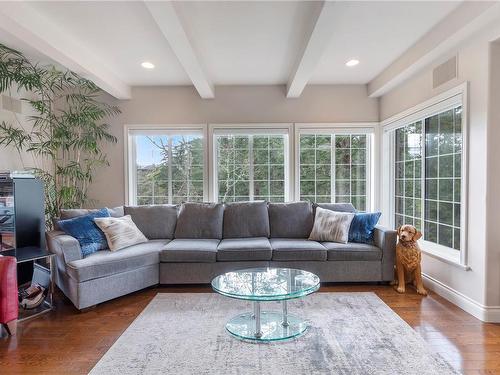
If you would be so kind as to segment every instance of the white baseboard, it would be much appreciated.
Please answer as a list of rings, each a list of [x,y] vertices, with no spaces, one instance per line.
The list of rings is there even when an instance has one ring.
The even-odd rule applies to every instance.
[[[486,306],[479,303],[450,287],[444,284],[438,280],[428,275],[422,274],[426,287],[459,307],[480,320],[485,322],[500,323],[500,306]]]

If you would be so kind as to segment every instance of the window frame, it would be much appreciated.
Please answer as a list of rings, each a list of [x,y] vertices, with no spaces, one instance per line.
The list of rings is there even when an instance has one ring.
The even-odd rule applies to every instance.
[[[201,134],[203,142],[203,200],[207,201],[209,196],[208,193],[208,153],[207,130],[206,124],[194,124],[178,125],[124,125],[124,154],[125,166],[124,170],[125,188],[125,205],[137,205],[136,183],[137,179],[135,167],[136,157],[136,146],[133,140],[133,135],[165,135],[170,136],[186,134]]]
[[[291,137],[293,134],[293,123],[227,123],[225,124],[209,124],[208,129],[208,136],[210,153],[209,162],[209,196],[211,201],[218,202],[218,178],[216,136],[223,135],[263,135],[268,134],[281,135],[285,135],[284,149],[285,179],[284,201],[287,202],[291,200],[293,196],[292,185],[294,179],[293,170],[294,172],[293,163],[294,157],[292,144],[293,140]]]
[[[295,174],[295,200],[300,200],[300,136],[303,135],[349,135],[364,134],[368,136],[367,142],[366,175],[367,192],[366,197],[366,211],[371,212],[378,206],[377,201],[376,177],[377,169],[378,151],[376,141],[378,138],[378,123],[295,123],[295,154],[294,166]],[[334,194],[334,190],[332,190],[331,200],[332,204],[335,198]],[[334,176],[332,173],[332,186],[334,186]],[[334,163],[334,155],[332,155],[332,163]],[[332,148],[332,153],[334,152],[334,148]]]
[[[383,218],[384,225],[394,228],[395,224],[395,152],[396,148],[395,141],[395,130],[418,121],[422,121],[423,133],[425,136],[425,119],[454,108],[462,106],[462,145],[461,168],[461,192],[460,203],[461,207],[460,218],[460,250],[455,249],[421,239],[421,248],[424,253],[440,259],[448,263],[453,264],[465,269],[469,269],[467,256],[468,248],[468,144],[469,135],[468,100],[468,83],[466,82],[380,123],[383,129],[382,141],[384,153],[382,159],[383,173],[381,191],[390,191],[384,198],[382,204],[384,212],[390,213]],[[422,173],[425,173],[425,143],[422,148]],[[425,197],[425,174],[422,174],[422,197]],[[425,208],[423,200],[422,217],[424,217]]]

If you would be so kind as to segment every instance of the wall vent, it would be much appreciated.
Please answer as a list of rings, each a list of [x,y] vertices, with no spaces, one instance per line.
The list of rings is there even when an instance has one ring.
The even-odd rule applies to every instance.
[[[22,102],[21,100],[12,98],[6,95],[1,95],[0,98],[0,109],[21,114],[22,112]]]
[[[433,88],[436,88],[441,85],[457,77],[457,56],[454,56],[445,62],[436,67],[433,71]]]

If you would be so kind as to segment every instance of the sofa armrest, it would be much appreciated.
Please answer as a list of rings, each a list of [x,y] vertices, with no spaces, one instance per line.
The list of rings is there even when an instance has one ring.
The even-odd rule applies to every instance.
[[[376,226],[374,232],[374,237],[375,245],[382,250],[382,281],[392,281],[394,278],[395,252],[396,245],[397,239],[397,231],[392,229],[387,228],[380,226]]]
[[[46,234],[47,243],[49,251],[63,258],[65,264],[77,260],[82,259],[81,249],[78,240],[71,236],[66,234],[61,231],[51,231]]]

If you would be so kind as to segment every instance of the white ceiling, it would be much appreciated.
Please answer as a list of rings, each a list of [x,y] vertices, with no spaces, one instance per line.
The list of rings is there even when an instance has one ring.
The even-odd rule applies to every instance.
[[[174,2],[175,11],[199,64],[210,82],[216,85],[287,84],[302,56],[323,6],[321,1],[236,1],[232,2],[212,1]],[[92,54],[92,59],[128,86],[147,85],[186,85],[195,84],[177,55],[175,46],[171,46],[144,2],[68,1],[38,1],[22,4],[30,7],[39,17],[87,54]],[[398,2],[368,1],[364,2],[336,2],[328,13],[330,38],[310,74],[309,84],[364,84],[368,83],[456,8],[461,2],[445,1]],[[44,50],[34,50],[10,35],[7,27],[2,28],[0,21],[0,42],[28,52],[33,56],[42,58]],[[344,63],[351,58],[357,58],[362,62],[354,68],[347,68]],[[153,70],[145,70],[139,65],[143,61],[151,61],[157,67]]]
[[[370,81],[392,62],[415,43],[426,33],[460,4],[456,2],[429,2],[425,1],[415,2],[381,2],[346,2],[335,4],[332,21],[335,25],[332,39],[309,82],[318,84],[345,83],[366,83]],[[360,64],[355,68],[347,68],[344,63],[352,57],[359,60]]]

